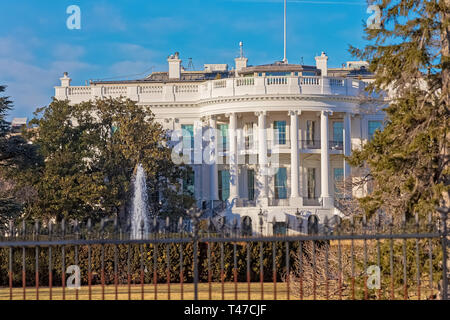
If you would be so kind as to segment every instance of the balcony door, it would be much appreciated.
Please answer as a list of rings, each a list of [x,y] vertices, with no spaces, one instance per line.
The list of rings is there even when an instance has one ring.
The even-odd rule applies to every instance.
[[[307,197],[312,200],[317,198],[316,191],[315,193],[316,187],[316,168],[307,168]]]
[[[277,172],[275,176],[275,198],[278,199],[287,199],[287,169],[285,168],[278,168]]]
[[[344,138],[343,135],[344,130],[343,123],[342,121],[334,121],[333,124],[333,139],[330,145],[331,148],[334,149],[338,149],[338,150],[342,149],[343,145]]]
[[[228,124],[220,124],[219,127],[219,137],[218,142],[219,146],[219,150],[223,151],[227,151],[228,149]]]

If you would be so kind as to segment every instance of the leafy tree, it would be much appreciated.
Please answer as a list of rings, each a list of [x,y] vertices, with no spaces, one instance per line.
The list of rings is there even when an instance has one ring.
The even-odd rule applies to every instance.
[[[370,61],[370,71],[375,72],[375,82],[369,86],[369,90],[379,92],[383,90],[390,93],[390,104],[385,110],[387,117],[383,131],[377,131],[373,139],[348,159],[351,165],[362,168],[367,167],[370,173],[367,180],[373,181],[373,192],[367,196],[360,199],[360,204],[369,215],[381,209],[398,217],[405,213],[410,217],[416,212],[423,214],[434,211],[442,200],[449,206],[448,196],[449,192],[448,144],[449,138],[449,24],[449,0],[369,0],[369,4],[377,4],[381,12],[381,24],[379,28],[366,27],[365,32],[370,44],[362,50],[352,47],[351,52],[357,57]]]
[[[39,199],[34,205],[35,216],[80,219],[117,216],[122,219],[126,218],[132,194],[131,181],[137,164],[141,162],[146,172],[150,206],[153,214],[162,215],[184,212],[184,208],[191,207],[193,199],[181,196],[179,178],[186,169],[171,162],[171,150],[166,143],[166,133],[158,123],[154,121],[154,116],[148,108],[137,106],[135,102],[119,98],[99,100],[70,105],[68,101],[54,100],[49,106],[36,110],[36,117],[42,112],[42,117],[33,119],[31,123],[39,126],[39,131],[31,133],[45,161],[40,178],[36,185]],[[165,195],[160,199],[172,199],[165,207],[154,194]],[[178,193],[178,197],[170,196]]]
[[[33,200],[35,194],[29,183],[32,178],[31,172],[41,161],[36,152],[36,148],[25,140],[22,135],[10,135],[10,125],[5,118],[13,106],[9,97],[5,96],[0,96],[0,228],[8,226],[8,220],[17,218],[21,215],[26,204]],[[6,86],[0,86],[0,93],[5,92]],[[16,176],[16,172],[21,172],[20,177]]]

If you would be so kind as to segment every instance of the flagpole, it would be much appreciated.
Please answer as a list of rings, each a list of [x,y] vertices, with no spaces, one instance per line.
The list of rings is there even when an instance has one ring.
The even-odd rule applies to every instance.
[[[287,0],[284,0],[284,55],[283,62],[286,63],[287,63],[286,45],[286,39],[287,41],[286,32],[287,34],[286,29],[287,11]]]

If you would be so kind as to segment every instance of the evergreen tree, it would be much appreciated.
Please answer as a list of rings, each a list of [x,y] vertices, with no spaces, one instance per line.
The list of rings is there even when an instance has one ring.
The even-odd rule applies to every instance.
[[[351,47],[351,52],[357,57],[370,61],[370,71],[375,72],[375,82],[369,86],[369,90],[389,92],[391,101],[385,110],[387,117],[383,131],[377,131],[372,140],[363,146],[362,150],[355,150],[349,160],[350,164],[356,167],[365,167],[369,169],[369,178],[373,183],[373,191],[367,196],[360,199],[360,204],[367,213],[371,214],[381,209],[398,217],[404,213],[410,217],[416,212],[422,215],[435,211],[440,202],[449,207],[449,182],[448,152],[449,132],[449,46],[450,0],[369,0],[369,4],[379,5],[381,13],[381,24],[366,27],[365,32],[370,44],[362,50]]]
[[[35,194],[34,189],[30,186],[30,182],[33,178],[32,170],[42,162],[36,152],[36,148],[20,135],[10,135],[10,123],[5,120],[8,113],[13,107],[12,102],[8,96],[0,96],[0,228],[7,227],[9,220],[18,218],[24,212],[23,210],[29,202],[33,201]],[[0,86],[0,93],[5,92],[6,86]],[[19,176],[16,172],[20,172]]]
[[[10,110],[12,109],[12,101],[6,96],[0,96],[0,138],[4,138],[9,130],[9,124],[6,120],[5,118]],[[5,86],[0,85],[0,93],[1,93],[5,92],[6,88]]]

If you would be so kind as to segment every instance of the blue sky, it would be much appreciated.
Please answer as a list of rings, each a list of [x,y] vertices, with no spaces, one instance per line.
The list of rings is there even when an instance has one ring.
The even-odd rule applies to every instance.
[[[13,98],[15,107],[8,118],[24,116],[31,117],[34,110],[49,103],[62,74],[67,71],[73,80],[72,85],[83,85],[88,79],[129,78],[138,78],[151,71],[167,71],[166,59],[169,54],[179,51],[185,66],[192,57],[195,69],[201,69],[204,63],[227,63],[233,67],[235,58],[239,53],[238,41],[243,41],[245,53],[252,65],[274,62],[283,58],[283,0],[168,0],[164,1],[146,0],[39,0],[16,0],[12,1],[2,1],[0,15],[0,84],[8,85],[7,94]],[[314,56],[324,50],[330,56],[329,65],[338,66],[348,60],[354,59],[348,52],[349,44],[361,47],[365,44],[363,37],[363,24],[369,16],[365,0],[288,0],[288,59],[290,63],[299,63],[302,57],[305,64],[314,64]],[[66,26],[67,15],[66,10],[69,5],[78,5],[81,10],[81,30],[69,30]]]

